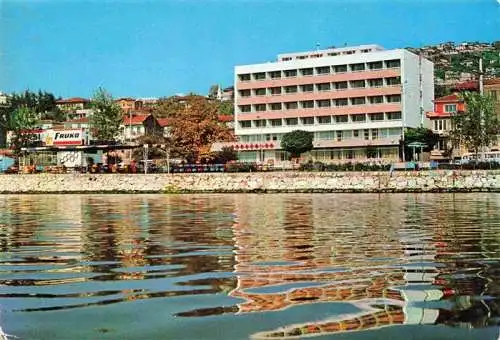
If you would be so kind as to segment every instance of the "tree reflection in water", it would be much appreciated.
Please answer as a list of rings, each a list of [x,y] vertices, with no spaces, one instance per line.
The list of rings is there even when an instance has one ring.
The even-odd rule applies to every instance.
[[[486,194],[456,195],[332,195],[328,194],[260,195],[90,195],[46,196],[0,196],[0,239],[1,259],[0,297],[8,310],[10,301],[20,301],[13,310],[27,312],[70,310],[157,298],[205,296],[233,298],[232,302],[200,307],[195,304],[179,307],[173,314],[187,320],[191,317],[246,315],[267,312],[279,313],[300,306],[316,306],[323,303],[347,303],[357,307],[357,312],[330,315],[319,320],[301,314],[300,322],[284,322],[278,327],[256,327],[253,336],[259,338],[298,337],[373,329],[395,325],[438,324],[460,327],[488,327],[499,323],[500,269],[500,203],[497,196]]]

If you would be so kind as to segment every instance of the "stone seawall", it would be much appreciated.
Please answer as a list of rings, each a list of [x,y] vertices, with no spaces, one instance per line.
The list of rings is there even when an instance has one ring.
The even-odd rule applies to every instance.
[[[136,174],[132,175],[122,174],[42,174],[20,175],[0,175],[0,193],[126,193],[186,193],[209,192],[462,192],[481,191],[500,192],[500,171],[444,171],[395,172],[391,175],[387,172],[271,172],[249,173],[206,173],[184,174]]]

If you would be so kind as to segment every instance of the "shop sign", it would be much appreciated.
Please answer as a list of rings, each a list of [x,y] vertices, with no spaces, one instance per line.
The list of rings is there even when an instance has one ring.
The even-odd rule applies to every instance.
[[[49,130],[45,139],[45,146],[69,146],[82,145],[84,137],[82,129],[65,129],[63,130]]]

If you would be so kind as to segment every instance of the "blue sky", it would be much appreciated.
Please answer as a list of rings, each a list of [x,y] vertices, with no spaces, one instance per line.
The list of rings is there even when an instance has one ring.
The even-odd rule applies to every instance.
[[[190,92],[206,94],[211,84],[232,85],[234,66],[275,60],[278,53],[313,50],[318,42],[321,47],[376,43],[387,48],[414,47],[448,41],[500,41],[500,3],[495,0],[286,0],[251,0],[127,1],[96,1],[0,0],[0,90],[6,93],[42,89],[63,97],[80,96],[89,98],[98,86],[102,86],[115,96],[157,97]]]

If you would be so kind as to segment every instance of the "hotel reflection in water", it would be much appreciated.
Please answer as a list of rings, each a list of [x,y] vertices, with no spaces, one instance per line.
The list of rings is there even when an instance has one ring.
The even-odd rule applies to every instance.
[[[486,327],[498,322],[500,307],[497,302],[500,296],[499,239],[500,201],[496,199],[473,201],[456,206],[453,200],[440,201],[427,195],[381,195],[375,203],[372,195],[305,195],[287,195],[155,196],[68,196],[68,200],[51,201],[41,196],[13,196],[0,201],[0,216],[4,233],[0,234],[0,251],[13,253],[20,249],[51,249],[40,256],[25,258],[26,264],[56,265],[67,275],[59,284],[84,281],[127,280],[128,284],[116,302],[182,294],[215,294],[226,293],[242,302],[233,306],[183,312],[177,316],[199,316],[226,313],[240,314],[282,310],[300,305],[320,303],[348,303],[358,308],[359,312],[292,324],[254,334],[256,338],[300,337],[374,329],[393,325],[436,324],[465,327]],[[181,282],[186,286],[204,285],[204,289],[153,292],[139,280],[175,276],[181,281],[192,274],[209,272],[233,273],[232,277]],[[463,225],[463,216],[482,216],[480,223]],[[209,251],[190,256],[185,254],[198,249],[201,244]],[[3,285],[20,286],[26,284],[21,280],[11,280]],[[36,293],[35,286],[47,284],[42,280],[32,282],[32,291]],[[165,266],[163,271],[147,272],[159,266]],[[82,292],[82,299],[89,297],[90,292]],[[100,274],[90,278],[84,272]],[[57,307],[57,299],[51,299]]]
[[[425,203],[425,196],[416,196],[405,201],[401,196],[384,197],[379,206],[370,211],[360,211],[353,221],[353,214],[340,211],[332,216],[336,203],[320,195],[306,195],[295,197],[263,197],[239,196],[235,198],[238,219],[234,226],[237,286],[229,295],[244,300],[238,306],[238,313],[277,311],[300,305],[327,302],[350,303],[359,308],[360,312],[334,316],[325,319],[289,325],[254,334],[253,338],[290,338],[366,330],[395,325],[430,324],[444,324],[463,327],[481,327],[494,325],[499,313],[498,306],[490,301],[473,298],[482,295],[500,296],[500,275],[498,269],[483,267],[470,270],[465,260],[460,260],[461,251],[473,252],[477,248],[487,251],[487,245],[464,245],[453,241],[454,226],[447,223],[446,214],[450,207],[436,206],[435,216],[421,216],[419,205]],[[428,220],[438,221],[429,234],[416,226],[402,227],[403,222]],[[493,218],[500,218],[498,200],[485,212]],[[453,280],[454,275],[461,275],[462,270],[467,272],[468,279]],[[481,280],[481,275],[496,275],[497,284],[490,279]],[[443,300],[453,301],[454,307],[450,309],[440,308],[446,305]],[[384,233],[373,232],[378,228],[386,228]],[[471,229],[470,233],[482,233],[481,229]],[[479,250],[478,261],[482,257]],[[359,195],[361,201],[366,197]],[[499,249],[496,245],[497,259]]]

